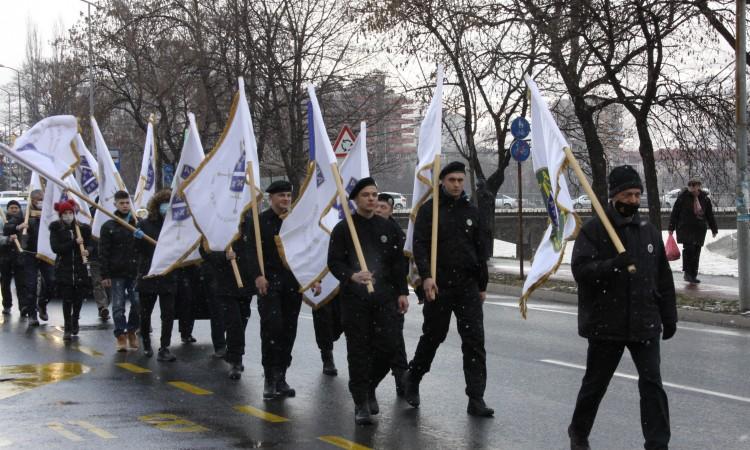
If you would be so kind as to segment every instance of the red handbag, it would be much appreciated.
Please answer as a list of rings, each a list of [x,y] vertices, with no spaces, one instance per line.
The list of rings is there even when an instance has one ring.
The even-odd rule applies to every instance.
[[[679,259],[681,255],[680,251],[672,233],[670,233],[667,239],[665,246],[666,256],[669,261],[674,261]]]

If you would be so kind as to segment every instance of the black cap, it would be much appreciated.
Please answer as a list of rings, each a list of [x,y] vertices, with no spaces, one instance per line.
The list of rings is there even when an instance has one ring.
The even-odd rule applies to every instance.
[[[367,178],[360,179],[354,186],[349,194],[349,200],[354,200],[360,191],[366,187],[373,186],[377,187],[375,180],[371,177],[365,177]]]
[[[609,197],[611,198],[622,191],[633,188],[637,188],[643,191],[643,186],[638,172],[632,167],[628,165],[624,165],[613,168],[608,177],[609,187]]]
[[[439,175],[439,179],[443,179],[447,174],[452,173],[459,172],[465,174],[465,164],[457,161],[453,161],[444,166]]]
[[[292,185],[289,181],[285,180],[278,180],[273,182],[266,188],[265,192],[270,194],[274,194],[284,192],[292,192]]]
[[[388,203],[391,208],[393,208],[395,201],[394,203],[394,198],[390,194],[384,193],[379,193],[378,196],[378,201],[380,201]]]
[[[21,206],[19,202],[15,200],[11,200],[7,203],[6,208],[6,209],[14,205],[20,208],[21,208]]]

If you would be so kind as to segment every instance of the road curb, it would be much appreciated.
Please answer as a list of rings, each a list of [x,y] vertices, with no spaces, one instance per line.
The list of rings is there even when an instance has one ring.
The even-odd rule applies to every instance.
[[[746,329],[750,330],[750,316],[710,312],[692,309],[678,308],[678,319],[682,321],[722,327]],[[574,294],[539,288],[532,295],[532,300],[538,300],[569,304],[577,304],[577,294]],[[520,298],[522,288],[517,286],[513,286],[494,283],[490,283],[487,288],[487,292],[499,295],[506,295]]]

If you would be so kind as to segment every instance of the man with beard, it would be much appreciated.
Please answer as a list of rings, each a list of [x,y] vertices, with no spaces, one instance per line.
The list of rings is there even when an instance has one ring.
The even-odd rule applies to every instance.
[[[19,236],[26,226],[19,201],[12,200],[7,203],[6,223],[3,228],[3,234],[7,239],[5,244],[0,249],[0,277],[2,281],[3,314],[10,315],[13,301],[12,296],[11,283],[15,278],[16,293],[21,317],[29,317],[29,326],[39,326],[35,308],[32,317],[25,309],[25,288],[24,267],[22,263],[23,254],[18,250]]]

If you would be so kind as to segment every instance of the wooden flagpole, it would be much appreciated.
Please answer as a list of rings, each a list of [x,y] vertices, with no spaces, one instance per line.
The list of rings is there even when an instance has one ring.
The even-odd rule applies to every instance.
[[[252,197],[252,201],[251,205],[255,239],[257,257],[261,274],[265,277],[264,262],[262,244],[259,222],[257,198],[255,191],[254,171],[252,169],[252,161],[248,160],[246,172],[248,175],[250,183],[250,188]]]
[[[564,147],[566,158],[591,201],[593,207],[597,215],[600,219],[606,230],[616,249],[619,254],[626,251],[620,239],[608,218],[606,213],[589,183],[586,177],[571,150],[569,147]],[[636,273],[636,266],[632,264],[627,267],[629,273]]]
[[[362,271],[369,271],[364,257],[359,239],[351,215],[351,211],[349,208],[347,196],[345,192],[338,167],[336,163],[332,163],[331,166],[333,175],[336,182],[339,199],[342,205],[345,217],[353,242],[360,267]],[[371,281],[367,283],[367,289],[368,293],[374,293],[374,288]]]
[[[439,154],[436,155],[433,163],[432,180],[433,184],[432,189],[432,198],[433,202],[432,207],[432,227],[430,268],[433,281],[437,284],[436,272],[437,266],[438,219],[439,207],[439,175],[441,168],[441,159]]]
[[[79,243],[79,248],[81,253],[82,261],[84,265],[88,264],[88,258],[84,254],[85,247],[83,243]],[[75,228],[77,239],[82,239],[82,236],[78,222],[77,223],[77,219],[75,222]],[[75,215],[75,210],[74,213]]]

